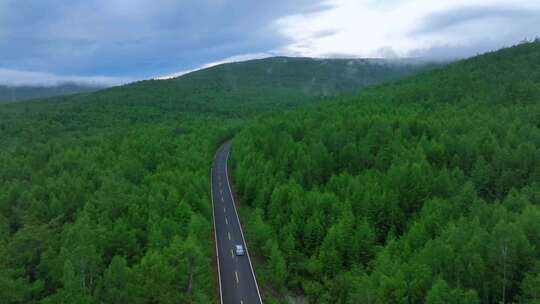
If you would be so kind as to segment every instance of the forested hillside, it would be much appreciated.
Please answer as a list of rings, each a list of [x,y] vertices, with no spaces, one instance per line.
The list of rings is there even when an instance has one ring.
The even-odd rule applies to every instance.
[[[387,65],[354,60],[355,72],[346,73],[341,69],[351,67],[344,61],[321,61],[279,58],[220,66],[170,80],[146,81],[93,93],[10,104],[0,106],[0,246],[0,303],[215,303],[212,263],[213,250],[209,193],[209,174],[212,157],[218,144],[228,138],[252,115],[270,109],[285,109],[332,94],[424,69],[418,65]]]
[[[363,87],[402,77],[440,66],[440,64],[411,60],[343,59],[320,59],[275,57],[272,58],[225,64],[187,74],[170,80],[150,80],[134,83],[124,87],[112,88],[90,96],[83,96],[74,99],[86,102],[90,101],[102,104],[104,100],[114,100],[116,105],[128,106],[132,105],[156,107],[168,113],[186,112],[211,113],[220,113],[226,116],[246,117],[265,111],[289,109],[322,98],[360,89]]]
[[[96,91],[104,87],[92,86],[86,86],[68,83],[55,86],[4,86],[0,85],[0,103],[14,102],[38,98],[42,98],[80,93],[91,92]]]
[[[239,133],[233,141],[233,173],[243,205],[242,214],[251,247],[258,257],[257,269],[268,303],[289,295],[304,297],[311,303],[540,303],[540,42],[536,41],[480,56],[400,81],[371,88],[354,96],[337,98],[284,115],[267,115]]]

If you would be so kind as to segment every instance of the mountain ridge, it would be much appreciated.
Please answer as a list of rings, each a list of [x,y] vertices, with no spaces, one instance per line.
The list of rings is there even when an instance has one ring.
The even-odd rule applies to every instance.
[[[34,99],[77,94],[93,92],[106,88],[102,86],[83,85],[67,82],[52,86],[26,85],[9,86],[7,85],[0,85],[0,103],[8,103],[19,102]]]

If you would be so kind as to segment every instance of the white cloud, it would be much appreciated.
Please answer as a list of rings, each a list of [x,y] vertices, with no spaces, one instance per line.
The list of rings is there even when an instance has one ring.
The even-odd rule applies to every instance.
[[[80,85],[93,86],[99,86],[106,87],[123,84],[130,82],[130,79],[117,78],[113,77],[99,76],[86,77],[82,76],[60,76],[49,73],[42,72],[24,71],[5,69],[0,68],[0,85],[15,86],[56,86],[65,83],[75,83]]]
[[[220,61],[208,63],[197,68],[160,77],[156,79],[170,79],[187,73],[225,63],[280,55],[312,57],[361,57],[384,58],[407,57],[429,57],[433,59],[445,59],[471,56],[477,53],[515,44],[525,38],[533,38],[540,27],[540,21],[533,24],[521,17],[521,13],[540,9],[540,4],[530,0],[401,0],[386,1],[370,0],[330,0],[325,2],[330,9],[288,16],[273,22],[272,29],[290,39],[291,43],[286,46],[263,53],[248,54],[230,57]]]
[[[476,43],[478,49],[482,49],[483,44],[491,47],[495,44],[502,46],[515,43],[525,38],[533,38],[532,29],[540,34],[540,20],[533,24],[529,21],[519,20],[519,16],[510,14],[506,17],[502,14],[492,16],[486,14],[498,8],[498,13],[508,8],[525,12],[540,9],[540,4],[535,0],[441,0],[437,1],[427,0],[402,0],[386,1],[364,0],[334,0],[332,9],[307,15],[298,15],[282,18],[276,22],[276,28],[295,42],[279,50],[285,54],[315,57],[331,57],[339,54],[360,57],[384,57],[389,54],[408,57],[412,54],[423,54],[418,51],[445,46],[451,47],[462,46],[466,48]],[[462,14],[469,9],[474,10],[479,14],[453,26],[423,33],[418,31],[429,19],[440,15],[456,13]],[[328,35],[318,35],[319,32],[333,32]],[[486,11],[485,16],[481,14],[482,9]]]

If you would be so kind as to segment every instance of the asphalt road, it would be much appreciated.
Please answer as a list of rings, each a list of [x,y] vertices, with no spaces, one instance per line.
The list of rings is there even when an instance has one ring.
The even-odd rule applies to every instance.
[[[232,194],[227,171],[227,161],[230,149],[230,142],[226,142],[217,151],[212,168],[211,177],[211,188],[213,208],[219,281],[221,304],[262,304],[262,300],[260,296],[259,290],[245,241]],[[243,256],[237,256],[234,249],[237,244],[243,245],[247,253]]]

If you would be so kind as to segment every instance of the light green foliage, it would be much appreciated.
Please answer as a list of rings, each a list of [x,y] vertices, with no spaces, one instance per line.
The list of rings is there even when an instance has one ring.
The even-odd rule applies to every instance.
[[[537,304],[535,303],[540,303],[540,266],[538,263],[534,270],[526,274],[521,284],[521,288],[522,294],[521,298],[523,302],[532,303]]]
[[[474,291],[465,291],[457,289],[451,289],[445,281],[439,278],[433,285],[426,298],[426,304],[475,304],[479,303],[479,299]]]
[[[120,256],[115,256],[112,260],[109,266],[105,271],[103,275],[103,279],[101,289],[101,297],[105,303],[125,303],[129,302],[132,293],[134,292],[133,287],[133,275],[132,270],[128,267],[125,259]]]

